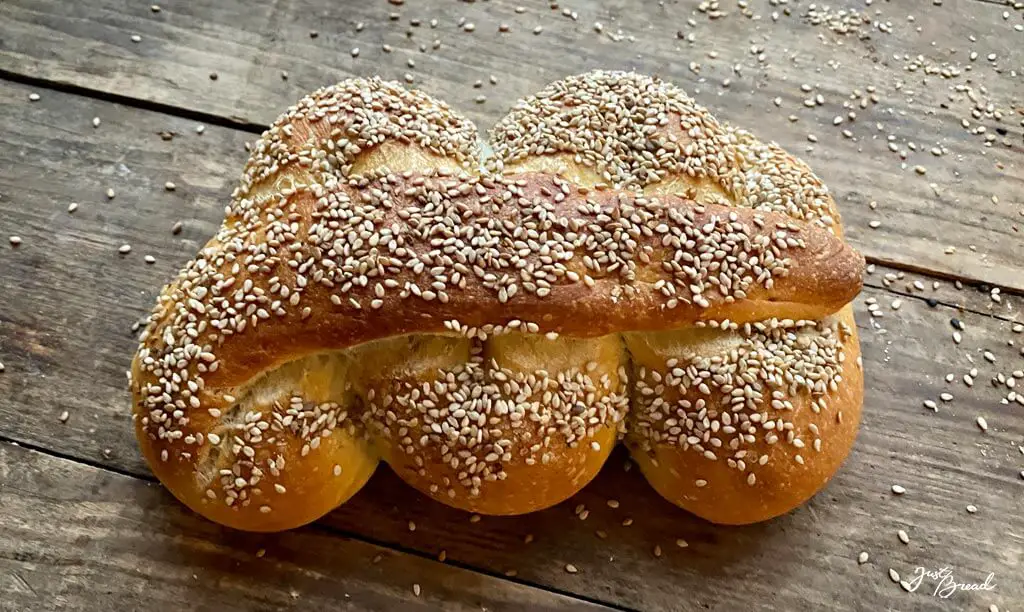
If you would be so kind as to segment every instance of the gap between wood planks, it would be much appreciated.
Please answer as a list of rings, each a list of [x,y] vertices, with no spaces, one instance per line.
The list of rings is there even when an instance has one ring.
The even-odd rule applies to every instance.
[[[438,561],[436,557],[421,550],[375,539],[360,533],[337,528],[324,521],[316,521],[301,528],[348,539],[380,548],[469,571],[507,582],[547,592],[620,612],[633,612],[634,609],[555,587],[520,579],[454,560]],[[8,444],[47,456],[151,484],[160,485],[159,481],[151,473],[138,473],[94,460],[78,457],[29,442],[16,439],[0,432],[0,444]],[[183,512],[193,512],[182,507]]]
[[[0,68],[0,79],[25,85],[121,105],[149,112],[153,112],[252,134],[259,137],[269,126],[259,124],[239,119],[235,120],[218,115],[113,93],[72,84],[58,82],[22,74]],[[872,256],[865,256],[866,263],[881,265],[895,270],[921,274],[939,279],[962,282],[973,285],[983,284],[990,287],[997,287],[1005,294],[1024,294],[1016,289],[964,275],[952,274],[915,265]],[[903,296],[924,299],[924,297],[897,291],[882,285],[865,282],[865,285],[887,290]],[[976,314],[991,316],[1011,320],[991,313],[962,308]],[[952,307],[960,308],[954,304],[940,302]],[[975,0],[983,2],[987,0]]]

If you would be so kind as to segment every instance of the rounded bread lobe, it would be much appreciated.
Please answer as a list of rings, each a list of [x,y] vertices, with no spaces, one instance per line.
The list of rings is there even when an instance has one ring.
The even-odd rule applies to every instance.
[[[627,416],[635,371],[619,335],[657,334],[700,326],[728,329],[768,319],[820,319],[842,308],[860,289],[863,259],[837,237],[838,217],[818,180],[803,170],[771,168],[783,152],[751,144],[669,89],[668,101],[619,92],[634,105],[619,123],[642,126],[629,140],[605,126],[604,157],[593,149],[572,151],[532,138],[543,126],[515,129],[509,119],[498,124],[495,157],[509,174],[479,173],[476,127],[429,97],[377,79],[354,79],[316,92],[285,113],[257,142],[219,233],[161,294],[132,365],[137,437],[155,473],[186,504],[214,520],[244,529],[277,530],[312,521],[358,491],[383,457],[405,481],[444,503],[489,514],[515,514],[546,507],[571,496],[597,473],[627,422],[645,422]],[[594,120],[571,78],[559,103],[582,110],[575,127]],[[651,89],[652,79],[619,77]],[[593,78],[614,90],[605,72]],[[595,169],[613,181],[594,180]]]

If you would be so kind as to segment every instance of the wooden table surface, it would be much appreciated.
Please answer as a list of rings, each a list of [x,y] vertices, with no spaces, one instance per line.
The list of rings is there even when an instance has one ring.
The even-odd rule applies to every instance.
[[[537,2],[426,0],[165,0],[158,8],[128,0],[3,0],[0,4],[0,511],[0,610],[508,609],[721,610],[1024,610],[1024,378],[1024,240],[1024,4],[991,0],[835,0],[827,5],[799,0],[625,0]],[[598,67],[637,70],[675,81],[723,120],[744,126],[802,156],[829,185],[841,207],[848,238],[871,263],[856,309],[867,375],[863,426],[851,457],[829,486],[804,507],[773,521],[740,529],[710,525],[661,500],[618,451],[593,484],[556,508],[523,517],[482,519],[426,500],[383,467],[357,497],[312,526],[277,535],[252,535],[217,527],[186,510],[155,482],[135,446],[125,379],[140,320],[147,315],[159,287],[213,234],[247,154],[243,146],[303,93],[349,76],[381,74],[442,97],[486,130],[516,100],[561,77]],[[990,585],[941,597],[931,577],[912,592],[901,586],[920,569],[947,569],[955,582]]]

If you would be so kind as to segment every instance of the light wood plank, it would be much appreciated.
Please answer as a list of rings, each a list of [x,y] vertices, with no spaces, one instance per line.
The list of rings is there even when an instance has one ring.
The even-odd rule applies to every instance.
[[[354,75],[414,76],[416,86],[445,99],[484,128],[493,124],[514,100],[564,76],[593,68],[634,69],[663,76],[685,87],[722,119],[744,126],[806,158],[838,196],[852,242],[877,262],[1024,289],[1021,225],[1024,221],[1024,141],[1022,135],[1024,49],[1021,33],[1014,31],[1024,12],[971,0],[946,0],[940,5],[900,0],[866,6],[861,0],[829,2],[834,12],[845,7],[892,28],[889,34],[863,23],[864,39],[807,22],[808,4],[750,3],[757,18],[746,18],[734,4],[723,2],[724,17],[713,19],[692,3],[607,0],[568,7],[575,20],[538,2],[519,15],[513,0],[452,4],[446,0],[422,0],[399,7],[385,2],[324,2],[320,0],[288,0],[254,5],[237,0],[166,1],[158,14],[143,3],[97,0],[69,3],[58,0],[8,0],[0,6],[0,68],[11,73],[205,113],[249,125],[264,125],[308,90]],[[872,86],[879,101],[862,110],[855,99],[856,122],[832,125],[855,89],[866,96]],[[950,79],[907,68],[919,54],[929,66],[955,66],[961,75]],[[983,108],[991,102],[1003,120],[969,115],[975,103],[956,87],[971,87]],[[822,94],[825,105],[806,109],[803,100]],[[989,148],[984,135],[969,133],[980,126],[995,140]],[[476,25],[472,33],[456,25],[460,17]],[[906,162],[888,148],[890,135],[897,150],[907,152]],[[937,146],[945,153],[937,158],[928,151]],[[507,34],[497,33],[501,23],[511,26]],[[803,93],[802,83],[816,88]]]
[[[852,456],[828,489],[804,508],[765,525],[721,529],[698,520],[660,500],[636,472],[623,472],[623,455],[616,455],[596,482],[572,500],[550,510],[518,518],[471,520],[468,515],[425,500],[383,468],[363,493],[322,521],[332,528],[434,556],[445,550],[448,561],[498,574],[514,570],[519,580],[623,607],[647,609],[702,607],[709,609],[930,609],[938,605],[928,594],[904,592],[886,576],[890,566],[906,576],[918,566],[952,568],[961,581],[979,581],[993,571],[997,587],[994,592],[960,593],[949,605],[959,608],[1005,607],[1024,598],[1019,576],[1024,553],[1023,478],[1024,409],[998,403],[1008,390],[991,387],[989,377],[1024,367],[1019,351],[1024,339],[1005,318],[1019,317],[1019,297],[1009,295],[997,306],[1000,319],[987,315],[988,296],[974,290],[957,292],[946,281],[935,292],[928,278],[912,298],[869,286],[857,303],[868,383],[863,429]],[[0,94],[7,147],[0,149],[0,239],[17,232],[25,241],[16,248],[0,242],[0,362],[0,435],[141,476],[148,473],[138,453],[130,425],[124,374],[135,346],[129,325],[148,312],[157,289],[216,230],[246,135],[213,126],[197,137],[190,121],[53,92],[34,104],[21,103],[29,89],[14,85]],[[932,414],[921,402],[949,389],[957,398]],[[962,302],[969,310],[927,305],[923,298],[935,295],[947,303]],[[962,345],[952,343],[952,316],[965,322]],[[980,370],[975,387],[968,389],[958,380],[973,365]],[[873,297],[886,314],[872,323],[864,303]],[[592,511],[586,522],[573,517],[577,503]],[[174,237],[169,228],[178,219],[186,220],[184,233]],[[988,418],[989,432],[982,434],[974,423],[979,414]],[[901,527],[911,534],[911,543],[903,546],[895,537]],[[909,490],[903,497],[892,496],[889,486],[899,483]],[[165,129],[182,135],[167,143],[156,134]],[[177,506],[166,494],[148,507]],[[888,270],[878,269],[868,280],[880,285]],[[116,252],[123,241],[134,245],[127,257]],[[862,549],[872,554],[869,564],[857,565]],[[902,293],[914,275],[893,282]],[[72,198],[81,204],[73,215],[65,211]],[[193,523],[199,538],[213,528]],[[88,121],[93,115],[104,119],[98,131]],[[576,576],[563,571],[568,562],[580,568]],[[157,256],[155,265],[142,263],[147,252]],[[941,378],[955,372],[958,382],[948,385]],[[108,185],[116,188],[114,200],[103,196]],[[997,363],[986,362],[982,350],[992,351]],[[176,181],[177,191],[164,191],[166,180]],[[686,538],[689,548],[677,548],[675,539]],[[620,501],[619,509],[607,507],[608,498]]]
[[[275,535],[244,534],[221,528],[174,504],[167,493],[152,483],[0,442],[0,610],[278,610],[282,609],[419,610],[605,610],[609,608],[343,537],[317,526]]]

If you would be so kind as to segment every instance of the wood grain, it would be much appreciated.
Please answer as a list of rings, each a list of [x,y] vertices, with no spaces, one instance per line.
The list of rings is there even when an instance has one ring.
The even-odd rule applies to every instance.
[[[910,297],[869,286],[857,303],[868,384],[863,429],[850,460],[827,489],[806,506],[769,524],[724,529],[703,522],[663,502],[617,454],[598,479],[572,500],[550,510],[523,517],[479,520],[424,499],[383,468],[359,496],[320,522],[325,528],[431,556],[444,552],[449,562],[499,575],[514,570],[517,580],[625,608],[656,609],[915,609],[1004,607],[1024,599],[1024,586],[1018,579],[1024,554],[1024,482],[1018,474],[1024,467],[1024,409],[998,403],[1007,393],[990,385],[989,377],[1024,367],[1024,334],[1014,334],[1009,320],[1019,315],[1018,297],[1009,295],[999,306],[999,318],[987,314],[988,293],[956,292],[945,282],[937,292],[927,286]],[[6,145],[0,152],[0,238],[17,233],[25,240],[17,247],[0,244],[0,376],[0,436],[141,477],[148,475],[132,435],[124,373],[135,345],[129,326],[148,311],[158,289],[216,228],[242,156],[243,133],[211,127],[198,137],[191,121],[54,92],[29,105],[26,87],[0,89]],[[996,591],[958,593],[952,601],[940,601],[925,592],[906,593],[888,579],[888,568],[910,576],[917,567],[951,567],[960,581],[979,582],[994,572]],[[167,494],[134,502],[125,491],[121,514],[138,505],[156,512],[178,512],[176,502]],[[217,529],[182,517],[177,537],[200,542]],[[950,318],[964,321],[963,344],[953,344]],[[972,364],[980,370],[973,389],[958,381]],[[868,317],[866,299],[878,301],[885,317]],[[934,295],[947,303],[964,302],[965,311],[924,301]],[[878,268],[868,281],[879,285],[890,271]],[[979,414],[988,418],[989,431],[983,434],[974,423]],[[921,407],[928,397],[941,403],[938,414]],[[185,220],[185,230],[175,237],[169,230],[176,220]],[[578,503],[591,511],[585,521],[573,515]],[[909,546],[896,539],[898,528],[911,534]],[[957,398],[947,405],[937,399],[947,389]],[[913,274],[892,283],[904,293]],[[889,492],[893,483],[909,490],[899,498]],[[161,140],[158,131],[178,132],[172,142]],[[125,241],[134,247],[126,257],[116,251]],[[856,563],[862,549],[872,556],[866,565]],[[81,203],[74,215],[65,211],[71,199]],[[94,115],[104,119],[98,130],[88,122]],[[948,371],[957,374],[953,385],[942,380]],[[163,189],[167,179],[177,183],[174,193]],[[574,563],[580,573],[567,574],[565,564]],[[985,361],[983,350],[991,351],[997,363]],[[103,195],[108,186],[117,192],[112,200]],[[151,266],[142,261],[147,253],[157,258]],[[56,485],[46,494],[63,495]]]
[[[389,549],[342,537],[317,526],[271,536],[235,532],[212,524],[169,501],[167,493],[152,483],[0,442],[0,580],[0,610],[145,610],[168,609],[213,610],[349,609],[354,610],[428,610],[437,608],[467,610],[605,610],[609,608]]]
[[[397,7],[385,2],[324,2],[320,0],[283,0],[255,5],[236,0],[167,1],[156,14],[144,3],[125,5],[117,0],[9,0],[0,5],[0,69],[12,74],[192,111],[254,127],[265,124],[308,90],[354,75],[412,76],[415,85],[444,99],[485,128],[503,114],[512,101],[566,75],[594,68],[629,69],[660,75],[683,86],[725,120],[747,127],[805,157],[832,189],[843,207],[850,240],[874,261],[952,277],[971,278],[1023,290],[1021,234],[1024,182],[1024,92],[1019,85],[1024,66],[1024,45],[1014,28],[1024,13],[1014,10],[1003,20],[1004,7],[970,0],[946,0],[939,6],[899,0],[867,6],[858,0],[828,2],[834,11],[849,8],[890,27],[890,34],[862,24],[864,39],[807,22],[808,4],[755,4],[756,18],[743,16],[736,6],[723,6],[724,17],[713,19],[695,3],[610,0],[569,7],[576,20],[537,2],[520,15],[513,0],[452,4],[444,0],[423,0]],[[863,109],[852,99],[857,121],[833,125],[855,89],[867,97],[870,86],[879,100]],[[918,55],[930,66],[955,66],[961,74],[948,79],[909,68]],[[970,87],[982,108],[991,102],[1003,120],[970,116],[975,103],[955,87]],[[803,101],[821,94],[825,104],[808,109]],[[460,17],[475,25],[473,33],[457,25]],[[511,31],[499,35],[498,25],[507,24]]]

